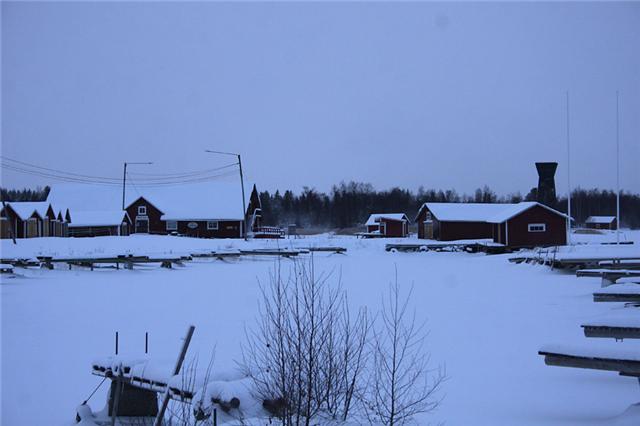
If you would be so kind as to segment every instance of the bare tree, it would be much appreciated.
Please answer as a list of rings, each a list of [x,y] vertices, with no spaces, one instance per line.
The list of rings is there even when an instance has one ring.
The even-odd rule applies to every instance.
[[[367,412],[371,421],[376,421],[389,426],[401,425],[411,421],[414,416],[420,413],[431,412],[437,408],[441,400],[438,396],[438,392],[446,377],[444,369],[439,368],[434,371],[429,369],[430,356],[424,351],[425,338],[424,325],[417,322],[415,311],[409,313],[408,306],[412,293],[412,288],[405,298],[401,297],[396,272],[396,281],[390,287],[388,295],[383,300],[378,327],[374,334],[373,351],[372,382],[367,391]]]
[[[313,258],[309,262],[295,261],[286,280],[282,275],[279,262],[270,277],[270,285],[261,287],[262,296],[259,311],[258,328],[246,332],[246,342],[243,346],[242,369],[253,379],[256,396],[264,401],[263,406],[276,418],[280,419],[284,425],[309,425],[314,418],[326,417],[347,419],[354,400],[354,394],[361,384],[359,378],[366,362],[364,351],[370,324],[365,310],[360,310],[355,320],[349,317],[348,304],[345,293],[341,289],[340,280],[335,284],[330,281],[332,274],[315,273]]]

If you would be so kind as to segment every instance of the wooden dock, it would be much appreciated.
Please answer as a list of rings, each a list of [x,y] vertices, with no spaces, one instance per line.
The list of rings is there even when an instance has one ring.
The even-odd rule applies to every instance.
[[[617,340],[630,339],[640,339],[640,327],[612,325],[596,325],[584,324],[580,326],[583,328],[585,337],[598,338],[612,338]],[[637,315],[640,315],[639,311]]]
[[[122,266],[126,269],[133,269],[134,264],[141,264],[160,263],[161,267],[170,269],[175,265],[181,265],[186,261],[192,260],[190,256],[170,257],[160,257],[156,258],[147,256],[129,255],[120,255],[111,257],[61,257],[57,258],[50,256],[39,256],[38,259],[42,267],[49,269],[54,269],[54,264],[67,264],[69,269],[75,266],[90,268],[92,270],[101,265],[114,265],[117,270]]]
[[[614,355],[592,355],[576,353],[566,353],[569,351],[554,351],[542,350],[537,353],[545,357],[545,365],[554,366],[612,371],[618,372],[626,376],[640,377],[640,360],[634,359],[628,359]]]
[[[16,267],[20,267],[24,268],[29,267],[40,267],[40,262],[31,258],[4,258],[0,259],[0,263],[4,264],[8,264]]]
[[[564,257],[560,254],[552,252],[543,252],[511,257],[508,262],[520,264],[521,263],[526,263],[546,265],[554,269],[578,269],[599,268],[603,265],[607,265],[607,269],[633,269],[636,265],[640,265],[640,257],[636,256],[611,256],[575,257]]]
[[[502,245],[488,244],[484,244],[480,242],[426,242],[422,243],[390,243],[385,245],[385,250],[389,252],[425,252],[430,251],[441,252],[462,251],[472,253],[483,252],[489,254],[499,254],[506,253],[510,251],[508,247]]]
[[[346,253],[347,249],[342,247],[324,246],[317,247],[301,247],[292,249],[278,248],[244,250],[222,251],[215,251],[200,253],[193,253],[190,255],[194,258],[212,258],[220,260],[231,258],[238,258],[242,256],[278,256],[287,258],[296,257],[303,254],[308,254],[312,252],[327,252],[343,254]]]

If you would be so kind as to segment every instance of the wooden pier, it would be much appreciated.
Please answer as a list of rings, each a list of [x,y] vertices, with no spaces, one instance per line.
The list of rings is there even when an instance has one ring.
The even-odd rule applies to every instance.
[[[507,246],[492,244],[485,244],[481,242],[448,242],[426,243],[390,243],[385,245],[385,250],[389,252],[425,252],[429,251],[442,252],[458,252],[462,251],[470,253],[474,253],[481,252],[489,254],[499,254],[511,252]]]
[[[111,265],[118,269],[122,266],[126,269],[133,269],[134,264],[141,264],[160,263],[160,267],[170,269],[175,265],[181,265],[186,261],[192,260],[190,256],[170,257],[161,257],[155,258],[147,256],[127,255],[121,255],[110,257],[65,257],[55,258],[51,256],[39,256],[40,265],[44,268],[50,269],[54,269],[54,264],[67,264],[69,269],[75,266],[90,268],[92,270],[100,265]]]

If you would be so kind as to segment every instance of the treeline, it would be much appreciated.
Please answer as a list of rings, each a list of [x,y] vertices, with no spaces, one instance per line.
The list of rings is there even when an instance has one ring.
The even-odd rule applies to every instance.
[[[329,194],[304,186],[302,193],[296,194],[290,191],[272,193],[265,191],[260,193],[265,225],[284,226],[291,224],[307,227],[344,228],[356,227],[363,224],[371,213],[381,213],[404,212],[412,219],[422,204],[426,202],[499,203],[513,203],[536,200],[536,192],[535,188],[524,196],[519,193],[499,196],[487,186],[478,189],[472,194],[460,194],[453,190],[440,190],[420,188],[417,192],[399,188],[381,191],[376,191],[371,184],[356,182],[343,183],[333,186]],[[578,223],[583,223],[590,215],[615,215],[616,201],[615,192],[596,189],[577,189],[572,192],[572,215]],[[640,228],[640,195],[625,192],[620,195],[622,225],[634,228]],[[552,207],[566,213],[567,199],[563,198],[558,200]]]
[[[265,191],[260,193],[265,225],[282,226],[293,224],[304,227],[343,228],[357,227],[363,224],[371,213],[381,213],[404,212],[412,219],[421,205],[426,202],[499,203],[513,203],[536,200],[536,187],[524,196],[519,193],[499,196],[487,186],[478,189],[471,195],[458,193],[454,190],[440,190],[419,188],[417,192],[399,188],[381,191],[376,191],[371,184],[356,182],[342,183],[333,186],[328,194],[305,186],[300,194],[296,194],[289,190],[272,193]],[[616,195],[614,191],[578,188],[572,191],[572,215],[578,224],[583,223],[591,215],[616,216]],[[640,228],[640,195],[622,191],[620,198],[621,218],[622,225],[635,229]],[[0,188],[0,196],[3,201],[45,201],[50,190],[49,186],[32,189],[10,189]],[[557,200],[551,207],[567,212],[567,197]]]
[[[45,186],[44,188],[40,187],[36,187],[36,189],[31,189],[27,188],[21,189],[12,189],[0,188],[0,199],[7,202],[12,201],[16,202],[27,201],[45,201],[48,195],[50,190],[50,186]]]

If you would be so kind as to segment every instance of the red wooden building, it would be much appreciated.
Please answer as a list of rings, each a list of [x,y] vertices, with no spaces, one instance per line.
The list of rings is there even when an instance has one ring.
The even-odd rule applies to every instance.
[[[208,182],[193,184],[162,187],[127,188],[126,198],[124,204],[130,233],[151,234],[172,234],[205,238],[242,238],[245,234],[245,220],[253,230],[261,227],[261,210],[257,191],[254,186],[246,213],[243,207],[241,188],[238,182]],[[125,211],[120,210],[123,204],[121,188],[100,188],[77,185],[56,185],[51,188],[48,199],[53,205],[69,207],[65,218],[73,235],[79,234],[76,215],[88,210],[111,212],[120,211],[123,216]],[[100,231],[114,236],[115,214],[105,230]],[[87,229],[88,234],[94,233],[94,229]]]
[[[112,211],[78,211],[69,214],[70,220],[68,224],[68,235],[72,237],[86,237],[109,236],[124,236],[129,235],[131,224],[131,220],[127,212],[118,210]]]
[[[617,230],[617,218],[614,216],[589,216],[585,222],[585,226],[590,229],[596,229]]]
[[[425,203],[419,211],[416,218],[419,238],[434,239],[443,241],[489,239],[509,247],[526,247],[560,245],[566,244],[567,215],[536,202],[522,202],[515,204],[444,203]]]
[[[172,234],[202,238],[242,238],[245,233],[245,219],[251,227],[260,227],[261,211],[258,197],[257,202],[253,199],[257,197],[257,191],[255,187],[245,216],[243,208],[241,192],[239,185],[226,183],[209,183],[205,184],[179,186],[174,188],[164,188],[146,191],[127,205],[126,209],[133,222],[133,233]]]
[[[567,215],[540,203],[534,202],[522,202],[511,206],[489,219],[493,226],[493,241],[514,248],[565,245],[567,236]]]
[[[375,214],[371,214],[365,224],[366,228],[366,234],[371,236],[388,237],[407,237],[409,234],[409,218],[403,213],[387,213],[381,214],[377,213]]]
[[[485,239],[492,238],[492,225],[488,222],[489,218],[498,213],[504,208],[504,204],[457,203],[425,203],[419,210],[415,220],[418,225],[418,238],[446,241],[473,239]]]
[[[5,202],[0,215],[0,234],[2,238],[27,238],[57,236],[63,236],[58,233],[59,229],[56,225],[58,219],[50,203],[44,202]]]

